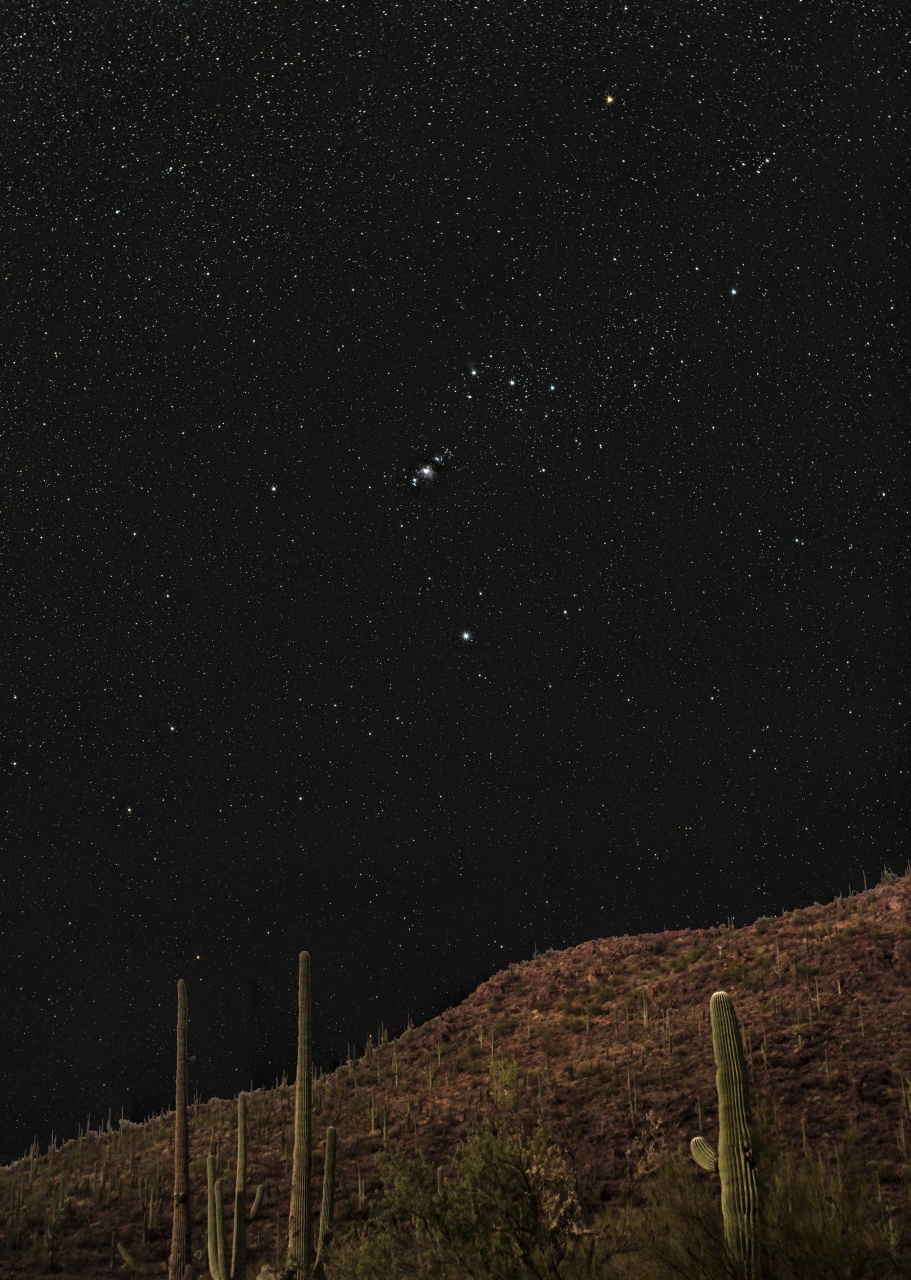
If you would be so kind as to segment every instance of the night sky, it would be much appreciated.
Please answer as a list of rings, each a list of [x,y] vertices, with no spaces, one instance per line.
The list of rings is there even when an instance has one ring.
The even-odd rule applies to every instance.
[[[906,530],[898,250],[904,211],[900,9],[896,4],[349,1],[9,0],[0,19],[2,594],[2,1159],[113,1112],[139,1118],[171,1096],[176,978],[188,979],[193,1090],[205,1098],[292,1072],[297,951],[312,951],[317,1062],[325,1068],[378,1029],[428,1017],[507,963],[604,934],[752,920],[905,867]]]

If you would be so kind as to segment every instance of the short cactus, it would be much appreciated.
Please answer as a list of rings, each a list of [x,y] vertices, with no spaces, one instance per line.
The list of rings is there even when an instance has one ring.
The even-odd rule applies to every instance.
[[[207,1225],[207,1247],[208,1263],[211,1280],[229,1280],[226,1259],[223,1193],[220,1180],[215,1178],[215,1164],[213,1156],[209,1154],[207,1161],[208,1214]]]
[[[743,1268],[747,1276],[755,1275],[758,1196],[756,1169],[752,1147],[748,1082],[740,1031],[733,1003],[726,992],[720,991],[711,996],[710,1010],[719,1110],[719,1145],[717,1153],[701,1135],[691,1141],[691,1154],[701,1168],[711,1171],[718,1170],[721,1182],[725,1242],[732,1259]]]
[[[337,1130],[331,1125],[326,1132],[324,1171],[319,1231],[314,1268],[314,1275],[320,1278],[324,1276],[324,1257],[332,1238],[334,1211],[334,1187],[336,1162]]]

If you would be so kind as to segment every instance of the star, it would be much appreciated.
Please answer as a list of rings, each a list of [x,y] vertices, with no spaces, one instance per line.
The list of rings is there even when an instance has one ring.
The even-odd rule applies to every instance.
[[[463,631],[461,636],[462,640],[467,642],[471,640],[471,634],[467,631]]]
[[[612,105],[614,101],[614,96],[610,94],[606,94],[604,100],[606,105]]]

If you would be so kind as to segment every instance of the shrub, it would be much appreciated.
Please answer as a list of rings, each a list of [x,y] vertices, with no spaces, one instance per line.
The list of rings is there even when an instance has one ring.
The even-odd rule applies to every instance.
[[[911,1275],[906,1212],[891,1214],[881,1201],[874,1177],[852,1161],[850,1148],[824,1159],[815,1153],[795,1158],[758,1108],[753,1129],[761,1196],[757,1268],[749,1278],[741,1274],[726,1253],[717,1178],[703,1173],[682,1150],[668,1154],[661,1118],[650,1115],[651,1132],[632,1172],[622,1205],[612,1208],[587,1206],[575,1175],[572,1159],[534,1118],[534,1098],[513,1062],[495,1065],[491,1118],[471,1131],[445,1169],[437,1170],[427,1158],[393,1151],[378,1160],[384,1189],[380,1208],[366,1224],[353,1225],[339,1241],[326,1267],[327,1280],[876,1280]]]
[[[530,1124],[522,1078],[514,1063],[497,1064],[493,1080],[493,1117],[469,1133],[445,1171],[436,1170],[425,1157],[392,1152],[379,1160],[383,1186],[382,1208],[374,1219],[349,1234],[336,1249],[327,1271],[330,1280],[431,1280],[455,1280],[470,1276],[476,1280],[572,1280],[601,1275],[611,1247],[603,1234],[584,1229],[572,1162],[540,1124]]]

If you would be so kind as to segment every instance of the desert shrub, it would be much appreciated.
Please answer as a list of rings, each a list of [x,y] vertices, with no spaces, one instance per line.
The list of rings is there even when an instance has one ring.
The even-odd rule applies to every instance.
[[[462,1280],[583,1280],[603,1275],[613,1245],[608,1233],[584,1226],[572,1161],[540,1124],[530,1120],[523,1078],[511,1061],[497,1065],[493,1075],[493,1117],[470,1132],[445,1170],[439,1171],[422,1155],[414,1157],[395,1150],[378,1161],[383,1183],[382,1205],[373,1219],[339,1240],[326,1272],[330,1280]]]

